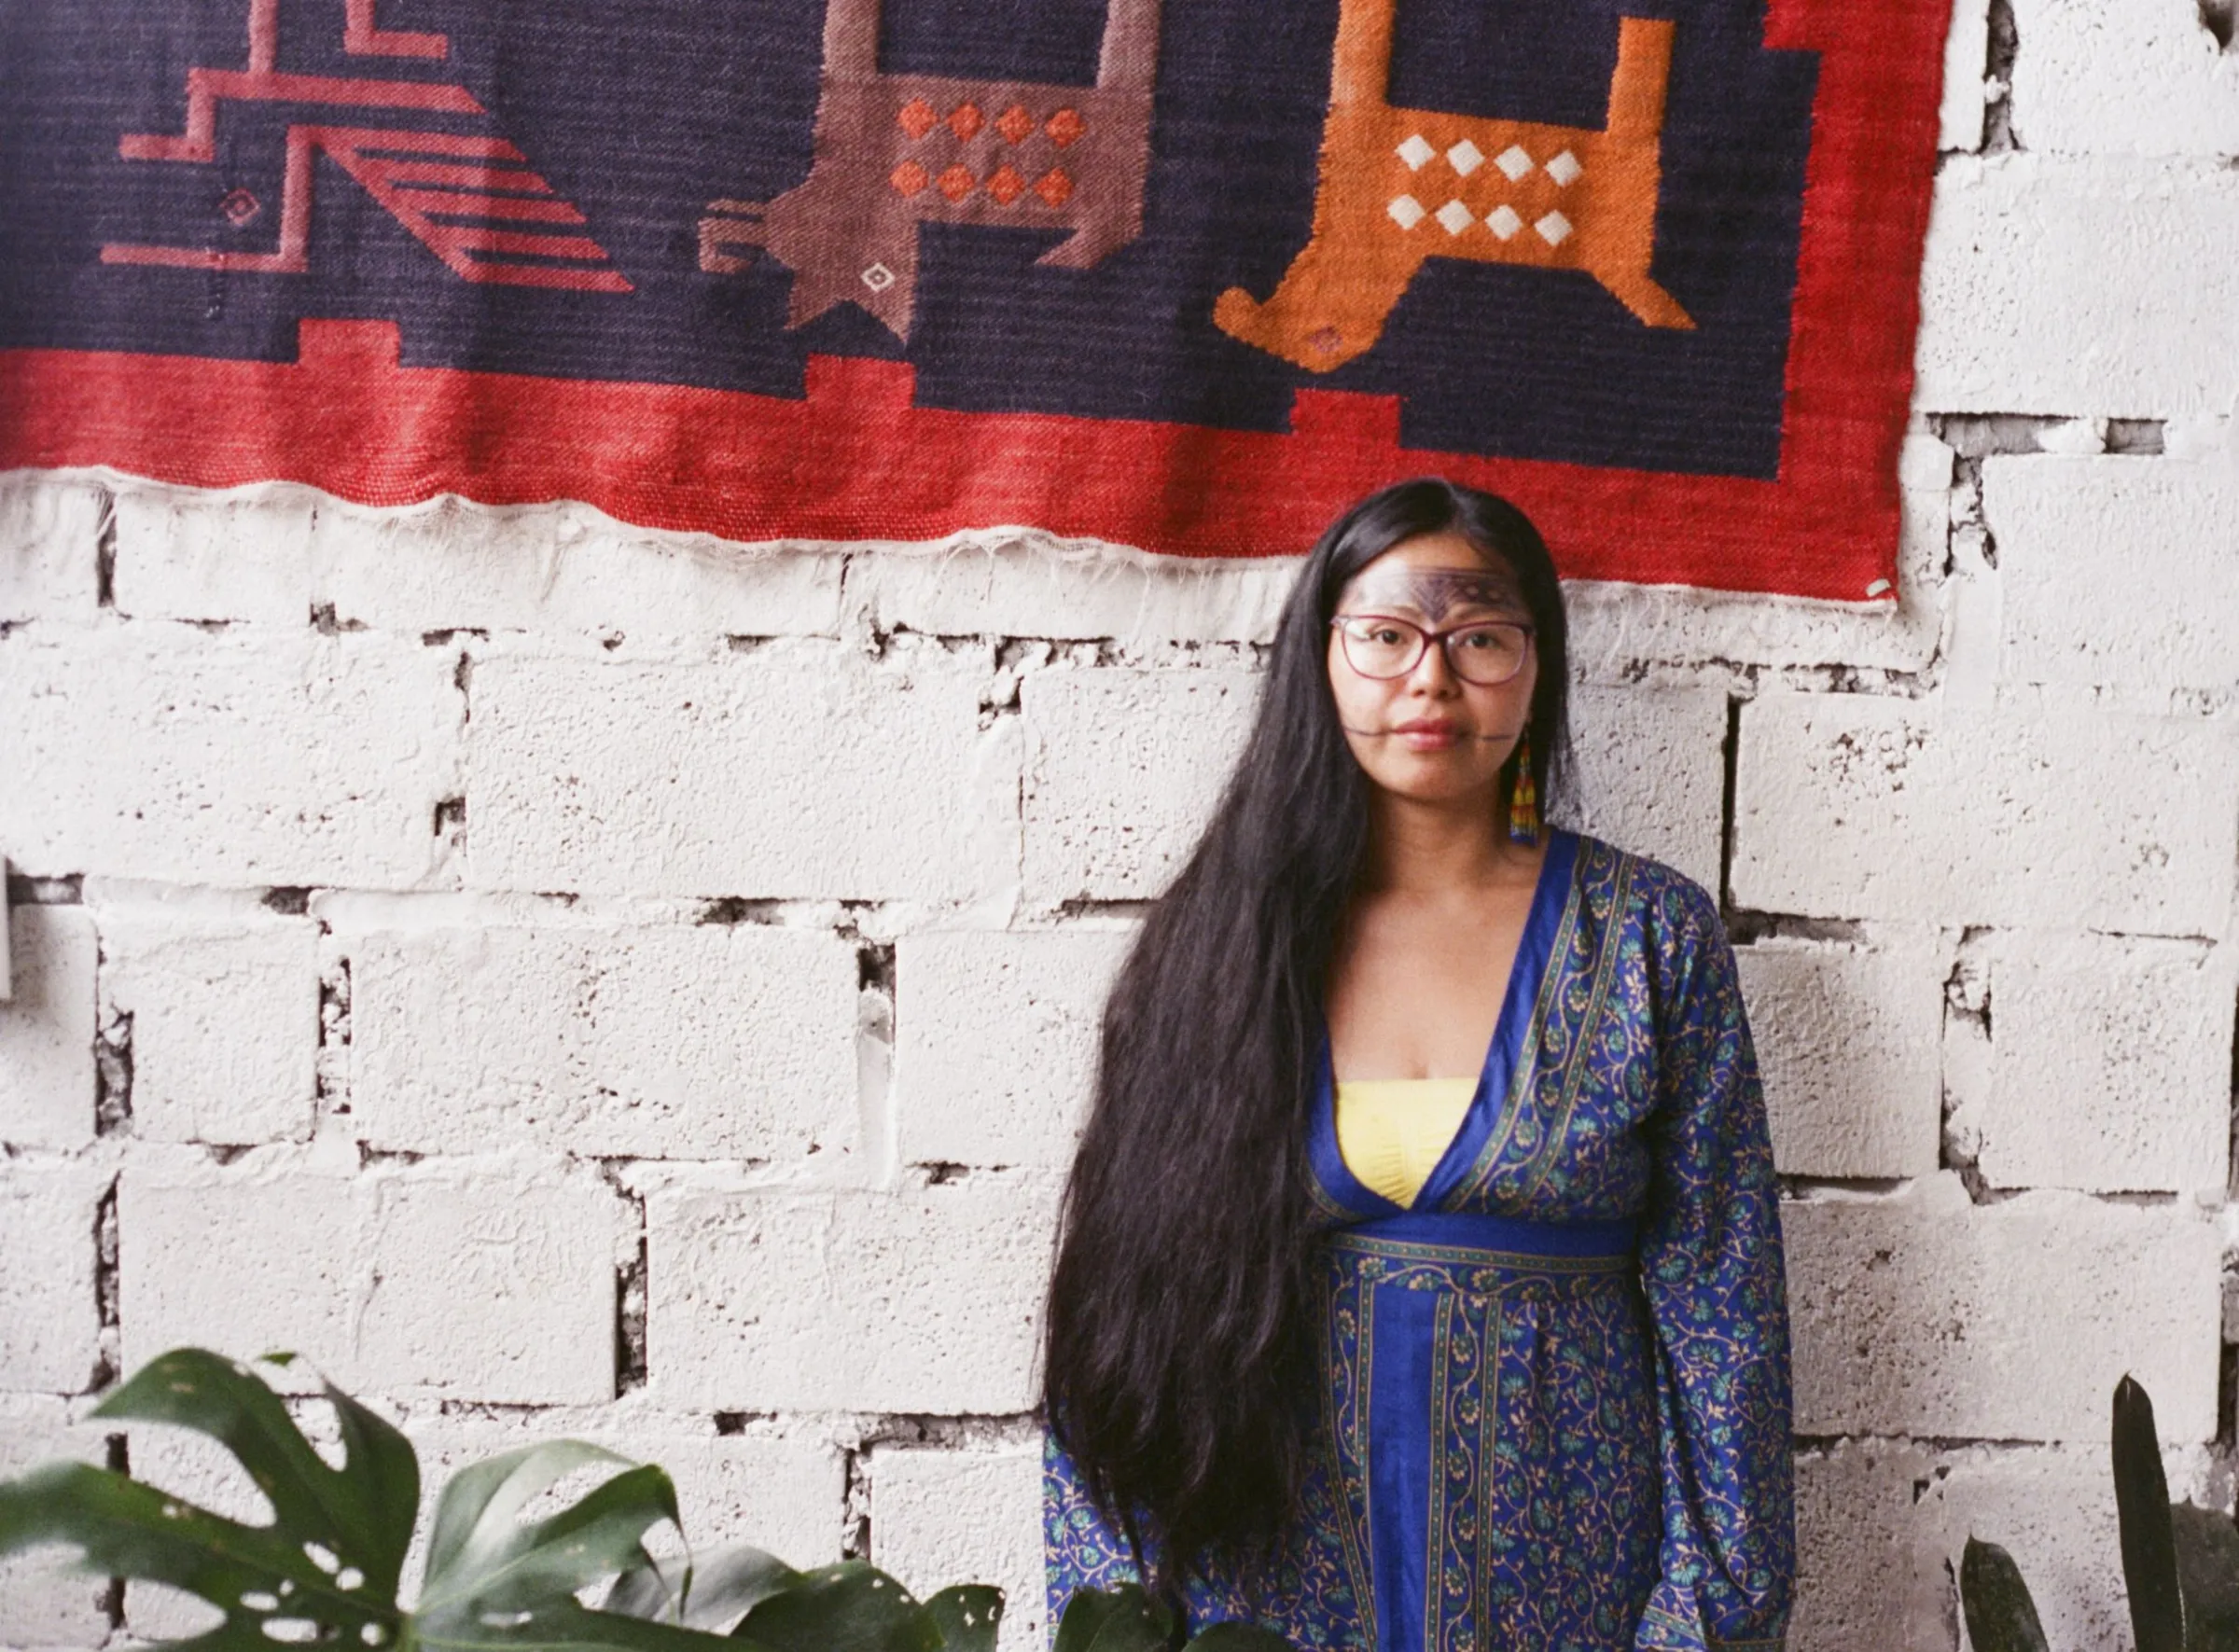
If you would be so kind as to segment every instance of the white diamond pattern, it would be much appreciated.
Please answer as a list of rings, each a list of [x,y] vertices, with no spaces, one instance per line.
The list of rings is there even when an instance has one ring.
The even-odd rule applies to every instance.
[[[1436,155],[1436,149],[1419,133],[1412,135],[1396,148],[1396,152],[1412,172],[1419,169]]]
[[[1558,186],[1566,187],[1581,174],[1583,168],[1570,150],[1565,149],[1547,163],[1546,171]]]
[[[1450,200],[1436,215],[1438,220],[1451,235],[1457,236],[1476,220],[1472,211],[1457,200]]]
[[[1519,180],[1532,171],[1535,163],[1531,155],[1520,146],[1512,145],[1495,160],[1495,163],[1512,182]]]
[[[1558,245],[1573,232],[1573,227],[1567,218],[1558,211],[1551,211],[1537,221],[1533,227],[1551,246]]]
[[[1446,151],[1446,158],[1458,175],[1467,177],[1482,165],[1485,159],[1482,152],[1466,137]]]
[[[1387,211],[1395,222],[1403,229],[1411,229],[1426,215],[1426,209],[1411,195],[1403,194],[1390,201]]]
[[[1523,219],[1506,203],[1495,209],[1485,221],[1488,228],[1503,243],[1511,239],[1523,228]]]

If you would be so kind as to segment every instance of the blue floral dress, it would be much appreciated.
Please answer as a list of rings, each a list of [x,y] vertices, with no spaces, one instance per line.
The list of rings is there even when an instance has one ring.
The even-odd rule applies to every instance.
[[[1593,1652],[1774,1647],[1783,1639],[1793,1570],[1788,1343],[1776,1187],[1758,1076],[1731,951],[1710,896],[1676,872],[1589,838],[1553,833],[1483,1073],[1461,1128],[1411,1209],[1361,1187],[1339,1155],[1326,1048],[1308,1142],[1318,1205],[1328,1224],[1318,1276],[1321,1401],[1300,1506],[1275,1554],[1245,1576],[1216,1572],[1190,1588],[1192,1629],[1233,1617],[1265,1624],[1308,1652]],[[1074,1590],[1135,1576],[1128,1553],[1054,1442],[1045,1454],[1044,1530],[1051,1624]]]

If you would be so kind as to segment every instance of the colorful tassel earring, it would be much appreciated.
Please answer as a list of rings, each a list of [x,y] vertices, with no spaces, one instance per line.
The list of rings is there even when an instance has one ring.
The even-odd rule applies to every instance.
[[[1515,773],[1509,808],[1509,835],[1512,842],[1524,845],[1537,845],[1540,834],[1537,789],[1532,767],[1528,729],[1520,740],[1515,752]]]

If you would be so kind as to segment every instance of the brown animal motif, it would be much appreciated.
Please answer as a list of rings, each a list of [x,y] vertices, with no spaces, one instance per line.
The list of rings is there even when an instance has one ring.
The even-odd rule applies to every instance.
[[[1371,348],[1420,265],[1432,257],[1589,271],[1646,326],[1690,329],[1690,317],[1649,275],[1660,174],[1661,135],[1672,44],[1671,21],[1622,18],[1606,125],[1602,131],[1394,107],[1385,101],[1396,0],[1342,0],[1311,240],[1264,304],[1239,287],[1224,291],[1215,308],[1215,322],[1228,334],[1314,372],[1331,370]]]
[[[828,0],[812,170],[805,182],[769,202],[713,201],[700,226],[700,267],[720,274],[744,268],[743,248],[764,247],[795,273],[787,326],[798,327],[843,301],[856,303],[905,340],[913,324],[919,224],[934,222],[1068,229],[1071,235],[1040,257],[1043,265],[1087,270],[1140,234],[1161,0],[1110,0],[1094,88],[880,73],[876,65],[881,0]]]

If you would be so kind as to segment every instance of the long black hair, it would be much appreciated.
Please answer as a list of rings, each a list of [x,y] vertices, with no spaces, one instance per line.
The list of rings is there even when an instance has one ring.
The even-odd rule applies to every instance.
[[[1337,722],[1326,665],[1329,624],[1340,591],[1366,564],[1405,539],[1452,530],[1513,572],[1534,625],[1539,670],[1529,719],[1529,758],[1542,798],[1551,798],[1565,732],[1566,637],[1561,591],[1547,548],[1528,518],[1504,499],[1434,479],[1398,483],[1360,501],[1326,532],[1306,560],[1281,617],[1254,727],[1213,817],[1183,870],[1150,911],[1106,1006],[1094,1104],[1068,1183],[1045,1325],[1044,1415],[1101,1510],[1153,1564],[1152,1588],[1178,1606],[1182,1581],[1213,1556],[1240,1557],[1272,1541],[1296,1505],[1315,1380],[1309,1293],[1314,1229],[1305,1156],[1306,1108],[1318,1054],[1326,970],[1369,840],[1368,786]],[[1513,757],[1496,789],[1504,807],[1513,781]]]

